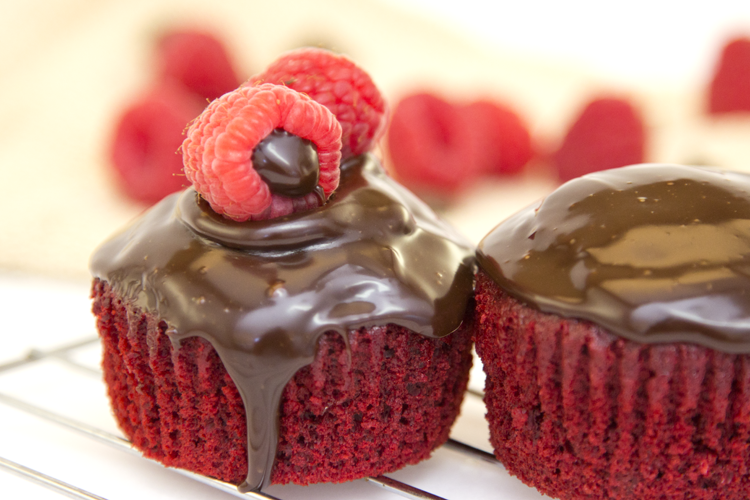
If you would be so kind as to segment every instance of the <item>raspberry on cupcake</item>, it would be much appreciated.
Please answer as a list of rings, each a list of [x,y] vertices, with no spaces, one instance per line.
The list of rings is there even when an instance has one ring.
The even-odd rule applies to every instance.
[[[338,187],[341,152],[341,126],[329,110],[310,98],[286,87],[269,84],[253,87],[242,87],[212,102],[191,126],[182,147],[187,178],[209,203],[214,211],[237,221],[254,220],[289,214],[291,210],[270,214],[272,206],[282,207],[285,198],[304,197],[307,205],[318,206],[318,201],[323,202]],[[280,149],[281,131],[308,142],[308,162],[296,157],[294,167],[304,167],[310,179],[306,179],[303,170],[293,171],[290,165],[286,172],[273,169],[267,155],[262,163],[259,157],[267,149],[257,147],[274,134],[275,139],[270,151]],[[321,194],[314,192],[319,186]]]
[[[543,493],[560,499],[745,499],[750,485],[750,327],[750,279],[747,272],[750,247],[750,177],[744,174],[670,165],[639,165],[590,174],[568,182],[553,193],[497,226],[479,245],[476,295],[477,349],[485,367],[487,416],[495,453],[510,472]]]
[[[371,151],[385,130],[387,107],[385,100],[369,75],[346,56],[336,54],[327,50],[315,48],[303,48],[285,54],[270,65],[264,72],[251,78],[247,84],[254,85],[268,83],[285,86],[308,96],[329,109],[336,117],[342,128],[342,158],[345,159]]]
[[[94,311],[104,348],[103,366],[113,411],[120,426],[138,450],[166,465],[180,467],[237,484],[241,490],[258,490],[272,483],[339,482],[387,472],[424,459],[445,440],[458,413],[471,363],[474,248],[418,200],[387,176],[376,158],[361,146],[377,137],[385,114],[362,110],[362,100],[382,104],[382,98],[347,60],[314,51],[301,59],[323,63],[293,72],[298,81],[330,77],[339,103],[331,111],[313,90],[304,95],[287,85],[257,82],[216,99],[191,126],[183,147],[185,173],[194,186],[164,199],[100,247],[92,258]],[[331,59],[343,70],[331,70]]]

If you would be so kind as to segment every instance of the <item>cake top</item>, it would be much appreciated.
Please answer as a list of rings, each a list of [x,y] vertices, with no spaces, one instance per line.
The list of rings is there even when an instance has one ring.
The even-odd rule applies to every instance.
[[[394,323],[433,338],[448,335],[461,325],[473,284],[473,247],[410,192],[388,177],[378,161],[370,154],[353,157],[342,165],[342,182],[333,199],[323,207],[270,220],[237,222],[219,215],[192,189],[169,196],[99,248],[90,260],[93,275],[110,283],[116,292],[167,321],[174,336],[183,337],[194,331],[227,345],[238,344],[253,353],[261,339],[283,332],[303,340],[285,344],[283,356],[289,358],[314,354],[316,336],[328,330],[340,331],[378,324]]]
[[[498,225],[478,244],[479,265],[506,291],[542,311],[589,320],[627,338],[642,342],[690,342],[729,352],[750,352],[750,175],[703,168],[672,165],[637,165],[590,174],[568,182],[540,202],[530,206]]]

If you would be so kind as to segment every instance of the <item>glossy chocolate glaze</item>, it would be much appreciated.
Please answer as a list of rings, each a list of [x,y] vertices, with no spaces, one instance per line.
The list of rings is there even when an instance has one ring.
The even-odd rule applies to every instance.
[[[640,342],[690,342],[733,353],[750,353],[750,175],[701,168],[670,165],[640,165],[591,174],[568,182],[539,203],[529,207],[497,226],[479,245],[478,258],[481,267],[506,291],[542,311],[590,320],[622,336]]]
[[[289,133],[282,129],[275,129],[254,148],[252,158],[253,168],[269,187],[271,192],[277,194],[289,197],[299,197],[313,192],[318,185],[319,177],[319,165],[317,149],[312,142]]]
[[[346,342],[346,331],[364,326],[393,323],[430,337],[443,337],[460,326],[473,288],[474,248],[439,219],[411,193],[389,179],[374,156],[361,155],[342,165],[341,184],[325,207],[268,221],[236,222],[215,214],[192,189],[166,198],[97,250],[90,263],[94,277],[107,281],[121,295],[167,322],[173,343],[197,335],[212,343],[242,395],[247,413],[249,472],[243,490],[257,490],[269,483],[278,437],[278,408],[283,388],[297,370],[313,361],[319,336],[326,331],[339,331]]]

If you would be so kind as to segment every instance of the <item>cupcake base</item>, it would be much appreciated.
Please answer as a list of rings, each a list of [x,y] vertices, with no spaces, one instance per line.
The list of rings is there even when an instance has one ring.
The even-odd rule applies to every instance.
[[[297,372],[284,391],[279,412],[280,431],[275,464],[271,476],[272,483],[295,483],[340,482],[386,473],[427,458],[431,451],[446,441],[452,424],[459,412],[471,364],[471,326],[467,320],[458,331],[442,339],[430,339],[393,325],[348,331],[349,351],[339,333],[327,332],[321,337],[315,362]],[[104,350],[103,369],[114,414],[123,432],[144,455],[166,465],[182,468],[239,485],[247,475],[247,442],[245,409],[236,388],[212,346],[200,337],[188,338],[176,350],[166,334],[167,324],[154,315],[140,310],[113,292],[107,283],[96,279],[93,286],[94,310]]]
[[[485,399],[492,443],[497,457],[513,475],[547,495],[561,499],[720,500],[746,499],[750,493],[750,362],[748,355],[730,355],[700,346],[684,344],[647,345],[623,339],[587,321],[565,318],[531,309],[502,291],[486,273],[480,271],[476,279],[476,348],[486,371]]]

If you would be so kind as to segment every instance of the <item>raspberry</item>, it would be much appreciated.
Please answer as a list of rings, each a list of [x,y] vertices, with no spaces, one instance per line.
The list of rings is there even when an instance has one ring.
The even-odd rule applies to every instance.
[[[563,182],[588,173],[644,162],[645,132],[640,116],[632,104],[625,100],[614,98],[602,98],[591,101],[571,127],[564,138],[561,147],[553,154],[552,161],[557,169],[560,178]]]
[[[479,161],[483,164],[480,170],[494,174],[513,174],[518,172],[530,161],[534,154],[530,132],[522,120],[514,111],[509,108],[494,102],[484,100],[471,103],[460,109],[470,125],[470,129],[478,143],[478,151],[483,158]]]
[[[750,38],[738,38],[729,42],[724,48],[709,90],[709,112],[715,114],[736,111],[750,111]]]
[[[158,46],[159,59],[162,78],[166,80],[175,80],[205,99],[212,100],[239,87],[240,81],[232,65],[226,50],[219,40],[207,33],[192,31],[177,31],[168,34],[161,39]]]
[[[188,184],[182,173],[182,157],[177,153],[184,138],[185,124],[199,115],[203,107],[203,101],[177,85],[163,84],[129,107],[118,121],[111,148],[111,157],[122,187],[130,197],[148,203],[153,203]]]
[[[408,96],[400,101],[394,110],[388,134],[388,144],[391,162],[395,175],[406,185],[418,191],[430,191],[439,197],[449,196],[460,190],[466,182],[478,175],[481,164],[478,145],[467,121],[467,114],[462,113],[458,107],[434,95],[426,93],[419,93]]]
[[[386,102],[368,74],[347,58],[323,49],[311,48],[303,48],[287,53],[270,65],[264,72],[250,80],[250,84],[270,83],[284,85],[308,96],[326,107],[337,117],[342,129],[342,160],[369,151],[383,134],[386,120]]]
[[[334,115],[323,106],[304,95],[283,86],[264,84],[254,87],[244,86],[213,101],[190,128],[183,144],[183,156],[185,173],[196,189],[209,203],[213,210],[237,221],[265,219],[288,214],[293,211],[317,206],[314,194],[306,195],[303,200],[285,200],[283,196],[273,193],[253,167],[253,151],[259,143],[276,129],[283,129],[289,133],[310,141],[316,146],[319,163],[319,186],[327,197],[338,187],[341,140],[341,128]]]

